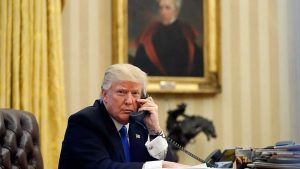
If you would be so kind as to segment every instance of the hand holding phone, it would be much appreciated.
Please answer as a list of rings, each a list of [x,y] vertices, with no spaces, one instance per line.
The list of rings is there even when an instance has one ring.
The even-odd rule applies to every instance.
[[[162,131],[159,124],[158,115],[158,107],[156,103],[154,102],[153,98],[146,94],[144,94],[141,99],[138,99],[137,101],[140,106],[138,110],[138,112],[133,112],[129,117],[129,122],[132,123],[136,122],[143,125],[149,132],[152,135],[159,133]]]
[[[147,111],[136,111],[138,112],[134,112],[130,114],[129,118],[129,122],[132,123],[138,123],[143,125],[144,124],[144,120],[145,116],[151,114]],[[142,95],[141,99],[145,99],[149,97],[150,96],[146,93],[142,93],[144,94]],[[140,103],[139,103],[140,105],[142,104]]]

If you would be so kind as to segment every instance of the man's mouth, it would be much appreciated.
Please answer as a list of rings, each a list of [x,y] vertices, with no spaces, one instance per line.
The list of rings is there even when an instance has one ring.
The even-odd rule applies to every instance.
[[[122,110],[122,111],[129,114],[133,112],[133,110],[129,109],[126,109]]]

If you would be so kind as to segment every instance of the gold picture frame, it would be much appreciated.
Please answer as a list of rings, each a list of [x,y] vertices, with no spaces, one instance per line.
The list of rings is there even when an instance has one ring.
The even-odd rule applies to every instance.
[[[184,77],[162,76],[149,76],[149,82],[147,87],[148,93],[206,93],[210,94],[217,93],[221,92],[220,77],[220,15],[220,9],[219,0],[202,0],[203,6],[203,29],[204,35],[203,39],[204,71],[204,77]],[[128,63],[128,0],[112,0],[112,63]]]

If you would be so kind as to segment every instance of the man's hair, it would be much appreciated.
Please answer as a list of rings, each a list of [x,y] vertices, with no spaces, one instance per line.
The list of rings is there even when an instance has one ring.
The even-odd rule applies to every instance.
[[[176,8],[177,8],[178,12],[180,9],[182,4],[182,0],[173,0],[174,3]],[[161,0],[156,0],[158,4]]]
[[[145,94],[146,92],[146,86],[148,81],[147,76],[148,75],[139,68],[130,64],[115,64],[108,67],[105,72],[104,78],[102,84],[102,89],[107,90],[111,87],[112,83],[124,81],[130,81],[138,83],[142,85],[142,94]]]

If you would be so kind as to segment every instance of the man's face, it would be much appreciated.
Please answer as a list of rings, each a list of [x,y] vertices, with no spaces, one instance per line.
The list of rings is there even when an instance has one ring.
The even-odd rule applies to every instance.
[[[109,90],[102,90],[102,97],[105,104],[107,110],[112,117],[120,123],[123,124],[127,124],[129,121],[129,116],[132,112],[136,112],[138,108],[137,98],[138,99],[142,98],[141,97],[142,86],[141,84],[129,81],[120,81],[122,82],[117,82],[112,84]]]
[[[161,22],[165,25],[168,25],[169,24],[177,17],[178,11],[173,0],[160,0],[159,3],[159,13],[161,18]]]

